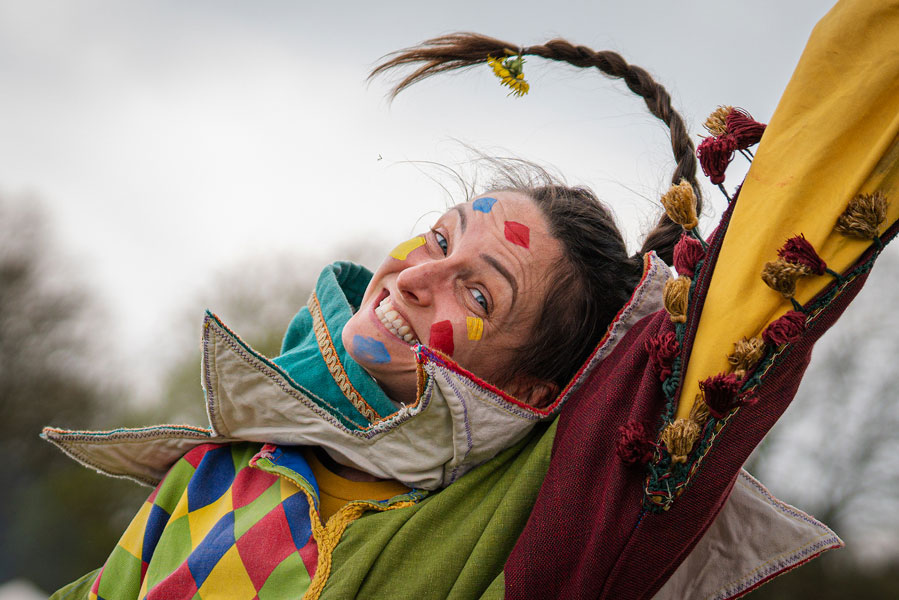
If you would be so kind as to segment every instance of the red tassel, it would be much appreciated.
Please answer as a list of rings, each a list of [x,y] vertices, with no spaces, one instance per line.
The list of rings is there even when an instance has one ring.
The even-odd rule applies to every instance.
[[[801,234],[787,240],[782,248],[777,251],[779,257],[784,260],[791,263],[804,265],[817,275],[822,275],[826,272],[827,266],[817,253],[811,244]]]
[[[669,377],[672,371],[672,364],[679,352],[679,347],[675,333],[670,331],[659,335],[647,338],[644,344],[645,349],[649,355],[650,362],[658,372],[660,381],[663,381]]]
[[[638,466],[647,463],[652,456],[654,444],[645,425],[636,421],[630,421],[617,429],[619,434],[616,446],[616,452],[623,463],[629,466]]]
[[[768,325],[761,335],[764,341],[770,345],[775,346],[792,342],[800,338],[804,332],[806,327],[806,315],[799,311],[791,310],[775,321]]]
[[[766,124],[760,123],[756,121],[747,113],[739,109],[735,109],[730,112],[726,118],[726,128],[728,135],[733,137],[736,143],[736,150],[743,150],[759,142],[766,128]]]
[[[704,174],[709,177],[712,183],[716,185],[725,182],[725,170],[733,158],[737,147],[737,142],[730,134],[719,137],[707,137],[702,141],[697,149],[697,155]]]
[[[710,414],[717,419],[721,419],[725,417],[735,408],[742,405],[739,395],[740,382],[734,373],[729,374],[719,374],[702,381],[699,385],[705,402],[709,409]]]
[[[673,252],[673,260],[675,268],[679,274],[693,278],[696,264],[705,254],[701,243],[692,236],[688,234],[684,234],[675,246]]]

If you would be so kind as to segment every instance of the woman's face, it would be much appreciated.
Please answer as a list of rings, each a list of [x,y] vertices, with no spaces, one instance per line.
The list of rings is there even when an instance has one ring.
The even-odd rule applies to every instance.
[[[528,339],[543,303],[551,271],[561,254],[561,244],[550,235],[542,211],[526,196],[518,192],[498,191],[452,208],[427,232],[397,246],[376,271],[359,308],[342,332],[342,340],[352,357],[370,373],[394,401],[413,402],[416,394],[416,361],[410,346],[419,341],[452,357],[461,366],[488,381],[502,381],[516,350]],[[526,401],[526,393],[535,386],[513,383],[505,390]]]

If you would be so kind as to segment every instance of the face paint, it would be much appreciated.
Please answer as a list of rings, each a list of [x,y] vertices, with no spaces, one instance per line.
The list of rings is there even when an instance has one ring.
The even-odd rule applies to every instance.
[[[504,226],[504,230],[505,238],[512,243],[523,247],[528,250],[529,246],[529,228],[523,224],[512,221],[505,221]]]
[[[390,363],[391,357],[384,344],[380,341],[373,338],[356,334],[353,339],[354,348],[359,360],[363,362],[368,362],[378,364]]]
[[[424,236],[417,236],[400,244],[390,252],[390,256],[399,260],[405,260],[410,252],[423,245],[426,243]]]
[[[454,351],[453,334],[453,328],[450,320],[444,320],[433,324],[430,329],[429,346],[451,357]]]
[[[473,210],[478,211],[485,213],[490,213],[493,206],[497,201],[495,198],[489,197],[483,197],[475,200],[472,205]]]
[[[477,317],[472,317],[468,316],[466,320],[468,339],[471,340],[480,340],[483,332],[483,320]]]

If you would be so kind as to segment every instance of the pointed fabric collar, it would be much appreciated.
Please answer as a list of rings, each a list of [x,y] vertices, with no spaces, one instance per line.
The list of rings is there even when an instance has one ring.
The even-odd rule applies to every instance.
[[[394,404],[346,352],[338,334],[360,301],[371,274],[362,268],[340,262],[325,269],[309,305],[294,318],[284,339],[284,353],[273,361],[252,349],[210,312],[204,320],[202,377],[211,429],[198,431],[169,426],[107,432],[81,432],[47,428],[43,436],[80,461],[100,471],[152,483],[191,446],[203,443],[242,440],[281,444],[322,446],[336,461],[382,478],[398,480],[409,487],[428,490],[444,487],[523,438],[538,422],[556,415],[563,403],[599,362],[608,355],[634,323],[661,308],[662,289],[671,272],[652,252],[644,258],[644,275],[627,304],[621,309],[594,352],[571,383],[548,409],[535,409],[473,375],[447,357],[420,344],[414,347],[418,362],[419,397],[412,405]]]
[[[273,360],[292,380],[313,391],[333,413],[350,427],[363,428],[396,412],[396,407],[374,380],[349,354],[343,344],[341,332],[360,304],[373,274],[363,266],[347,262],[335,262],[323,270],[307,303],[291,321],[282,343],[281,354]]]

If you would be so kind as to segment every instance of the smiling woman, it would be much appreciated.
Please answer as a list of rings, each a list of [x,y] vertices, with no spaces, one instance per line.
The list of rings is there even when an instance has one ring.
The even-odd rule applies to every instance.
[[[764,140],[746,185],[708,242],[697,232],[698,193],[694,147],[664,88],[620,56],[558,41],[522,48],[472,33],[444,36],[395,56],[375,71],[423,62],[396,90],[436,72],[488,63],[505,84],[524,94],[524,55],[535,55],[620,77],[669,128],[676,165],[663,216],[636,256],[630,257],[609,212],[588,189],[567,187],[537,175],[515,176],[448,210],[429,231],[395,247],[375,274],[357,265],[336,262],[323,270],[313,294],[288,327],[279,356],[270,360],[251,349],[210,312],[204,322],[202,375],[210,427],[166,426],[104,432],[45,429],[44,437],[92,468],[156,486],[103,567],[57,595],[68,598],[321,597],[582,597],[629,598],[734,597],[842,542],[826,526],[775,499],[739,467],[792,398],[814,343],[860,287],[873,261],[898,229],[899,209],[886,199],[897,191],[897,60],[877,78],[865,69],[860,76],[886,105],[875,119],[857,106],[868,98],[837,95],[811,110],[807,101],[861,64],[878,64],[899,29],[899,12],[847,1],[822,26],[782,108],[787,113],[767,129],[740,111],[722,108],[699,152],[703,169],[721,182],[730,154]],[[820,181],[839,171],[841,193],[820,194]],[[834,159],[806,150],[825,147]]]
[[[420,342],[446,355],[462,366],[524,402],[535,406],[547,403],[558,388],[555,383],[523,376],[507,380],[516,358],[515,351],[531,337],[548,289],[552,271],[562,258],[561,244],[550,234],[547,220],[532,199],[518,192],[497,191],[455,207],[441,217],[426,235],[414,238],[411,251],[408,242],[400,245],[375,272],[360,307],[342,331],[343,341],[352,355],[377,381],[393,400],[414,403],[417,393],[416,360],[410,346]],[[379,353],[370,352],[377,345]]]

